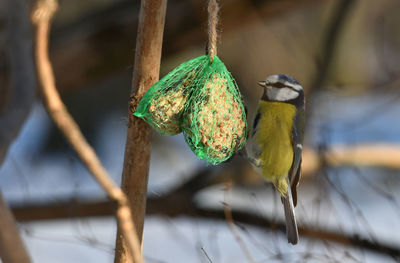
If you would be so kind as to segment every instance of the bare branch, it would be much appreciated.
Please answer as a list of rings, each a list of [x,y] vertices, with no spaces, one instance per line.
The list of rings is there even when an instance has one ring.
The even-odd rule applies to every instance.
[[[208,167],[198,172],[187,181],[178,186],[164,196],[148,199],[147,208],[147,215],[153,215],[160,214],[172,217],[185,216],[209,219],[226,220],[226,209],[210,209],[198,206],[193,201],[197,193],[209,186],[223,183],[231,179],[226,170],[221,169],[214,174],[212,168]],[[304,151],[304,172],[308,174],[316,172],[323,163],[336,166],[343,165],[375,165],[384,166],[400,169],[400,147],[393,145],[373,144],[333,147],[319,154],[309,149]],[[100,203],[82,204],[70,203],[55,205],[50,205],[15,208],[13,210],[17,219],[22,221],[94,216],[102,216],[112,214],[116,206],[114,202],[98,202]],[[351,245],[373,251],[390,255],[396,258],[400,257],[400,247],[396,246],[367,240],[356,234],[340,233],[303,225],[299,227],[299,232],[302,236],[324,240],[344,245]],[[235,210],[231,211],[236,223],[242,223],[260,227],[264,229],[273,229],[285,233],[285,223],[271,218],[248,212]]]
[[[9,209],[7,205],[3,199],[1,192],[0,193],[0,249],[0,259],[5,263],[27,263],[31,262],[22,240],[19,234],[13,215]]]
[[[207,219],[226,220],[226,209],[214,209],[199,207],[193,201],[197,192],[207,187],[225,182],[230,178],[224,169],[220,169],[217,174],[213,173],[211,168],[209,167],[198,172],[187,181],[183,183],[164,196],[153,198],[149,198],[147,204],[147,215],[155,215],[159,214],[172,217],[186,216],[190,217]],[[321,153],[322,157],[310,150],[305,151],[304,160],[307,166],[315,168],[305,168],[308,173],[316,172],[319,168],[321,163],[336,165],[347,165],[352,162],[356,164],[354,160],[359,158],[359,162],[366,165],[381,165],[388,164],[392,165],[400,163],[400,147],[379,144],[373,145],[356,146],[355,148],[348,146],[346,151],[339,147],[333,147],[333,151],[328,151]],[[115,203],[111,202],[101,202],[97,203],[83,204],[70,203],[55,205],[14,208],[13,211],[17,219],[23,221],[53,219],[92,216],[99,216],[110,215],[115,208]],[[390,255],[396,258],[400,258],[400,247],[393,245],[366,240],[357,234],[342,233],[320,229],[303,225],[299,227],[299,232],[302,236],[317,239],[328,241],[344,245],[350,245],[381,253]],[[285,232],[285,225],[284,221],[276,221],[276,219],[249,212],[234,210],[230,212],[234,217],[236,223],[242,223],[260,227],[264,229],[273,229],[277,231]],[[355,158],[347,153],[352,152],[357,152],[361,149],[365,150],[362,154],[358,153],[354,155],[359,157]],[[389,159],[394,158],[390,163],[384,158],[378,156],[385,156]],[[360,156],[368,156],[363,160]],[[323,156],[328,156],[325,160]]]
[[[142,243],[143,228],[146,206],[148,175],[149,164],[151,148],[150,139],[150,127],[142,120],[132,115],[136,108],[138,103],[147,90],[158,80],[161,56],[162,43],[167,1],[165,0],[156,1],[146,0],[142,0],[141,5],[136,43],[135,64],[134,64],[129,113],[129,120],[125,150],[123,171],[122,176],[122,188],[131,202],[131,207],[136,228],[137,238],[140,244]],[[128,252],[125,241],[120,234],[118,229],[116,244],[115,262],[132,262],[132,259]]]
[[[35,52],[36,64],[38,71],[38,77],[43,97],[45,107],[54,122],[62,132],[74,149],[80,158],[111,199],[117,201],[118,207],[116,215],[119,227],[122,231],[128,243],[127,247],[138,263],[143,262],[139,244],[132,219],[128,201],[125,195],[118,186],[110,178],[93,149],[87,142],[80,130],[78,126],[68,112],[59,95],[55,85],[54,75],[48,55],[48,38],[51,18],[56,10],[58,5],[56,0],[39,0],[36,7],[33,11],[32,20],[36,25],[36,48]]]
[[[213,263],[211,259],[206,251],[204,247],[201,247],[201,249],[204,254],[210,263]]]
[[[49,220],[81,217],[107,216],[112,215],[116,206],[115,202],[109,201],[94,203],[77,203],[71,202],[48,205],[38,205],[12,208],[13,213],[18,221]],[[326,229],[320,229],[313,226],[299,225],[299,234],[305,237],[327,241],[347,246],[350,245],[389,255],[398,258],[400,257],[400,246],[370,241],[357,234],[343,233],[336,231],[330,231]],[[164,197],[158,197],[156,198],[150,198],[147,203],[148,208],[147,215],[160,215],[172,217],[178,217],[183,216],[213,220],[218,220],[225,221],[226,217],[224,209],[215,209],[193,206],[189,207],[185,206],[177,205],[169,199]],[[274,218],[239,210],[232,210],[231,212],[234,218],[236,224],[246,224],[259,227],[264,230],[271,229],[285,233],[285,224],[284,220],[278,221]],[[188,198],[184,194],[181,199]]]

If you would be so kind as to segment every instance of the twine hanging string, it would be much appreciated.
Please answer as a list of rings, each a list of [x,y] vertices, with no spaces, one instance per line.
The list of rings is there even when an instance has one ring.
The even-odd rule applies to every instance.
[[[208,52],[210,57],[211,63],[213,60],[215,55],[217,55],[217,36],[218,38],[217,32],[218,16],[219,6],[217,2],[217,0],[209,0],[208,7],[208,33],[209,37],[208,44]]]

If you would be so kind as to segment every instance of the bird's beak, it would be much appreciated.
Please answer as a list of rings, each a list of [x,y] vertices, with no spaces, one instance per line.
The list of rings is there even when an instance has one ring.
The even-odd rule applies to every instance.
[[[266,85],[266,81],[259,81],[258,84],[263,87],[267,86]]]

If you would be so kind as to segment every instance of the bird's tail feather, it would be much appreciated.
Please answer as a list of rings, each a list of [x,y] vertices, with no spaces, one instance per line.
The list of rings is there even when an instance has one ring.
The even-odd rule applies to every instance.
[[[297,224],[295,216],[294,208],[291,190],[288,186],[288,191],[286,196],[281,196],[281,200],[283,204],[284,208],[285,217],[286,225],[286,235],[289,243],[293,244],[294,245],[298,243],[299,236],[298,233]]]

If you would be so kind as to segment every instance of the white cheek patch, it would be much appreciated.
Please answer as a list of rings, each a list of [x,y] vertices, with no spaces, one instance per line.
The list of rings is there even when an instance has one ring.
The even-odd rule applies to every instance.
[[[268,86],[267,89],[267,95],[269,99],[277,101],[288,101],[297,98],[299,95],[300,94],[296,91],[292,89],[288,88],[277,88],[270,86]]]

